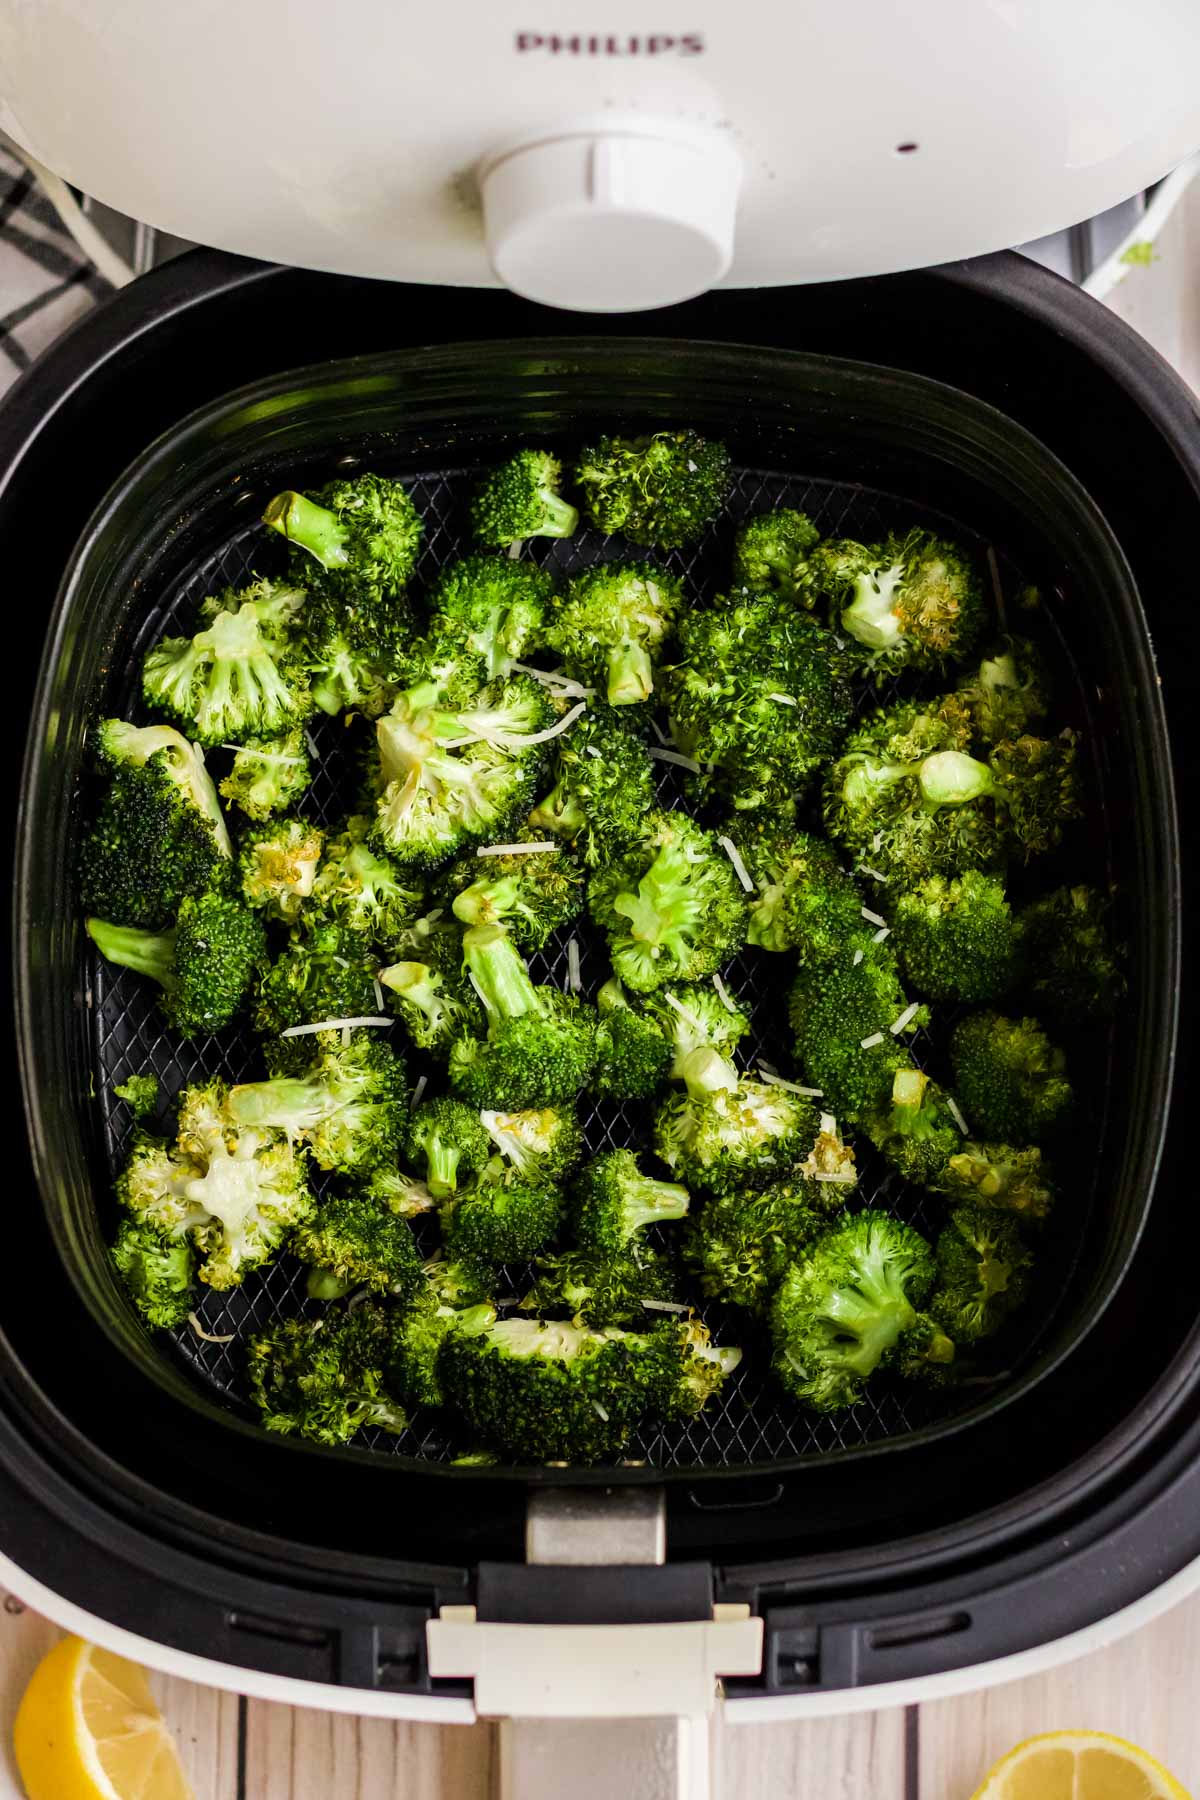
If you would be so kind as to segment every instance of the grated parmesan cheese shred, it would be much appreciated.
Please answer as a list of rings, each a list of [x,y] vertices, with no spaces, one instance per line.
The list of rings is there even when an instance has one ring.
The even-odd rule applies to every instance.
[[[580,948],[578,940],[573,935],[567,943],[568,986],[570,991],[578,996],[582,991],[582,986],[580,956]]]
[[[385,999],[382,985],[377,974],[373,978],[374,997],[377,1007],[377,1011],[382,1017],[382,1010],[385,1003]]]
[[[745,892],[755,892],[755,887],[737,847],[728,836],[720,835],[718,841],[731,863],[741,886]]]
[[[696,774],[701,772],[701,765],[695,760],[676,751],[651,745],[646,752],[650,758],[677,766]]]
[[[722,1003],[730,1013],[736,1014],[739,1010],[719,974],[714,973],[712,979],[714,987]]]
[[[226,1345],[234,1340],[234,1334],[214,1334],[209,1332],[202,1327],[195,1312],[188,1313],[188,1322],[196,1336],[204,1342],[219,1345]]]
[[[518,855],[557,851],[560,847],[554,840],[520,843],[505,843],[486,846],[476,846],[476,857],[488,857],[504,855]]]
[[[884,1041],[884,1034],[880,1030],[860,1040],[860,1048],[867,1049],[881,1045]]]
[[[860,908],[860,912],[863,919],[874,926],[883,927],[886,925],[886,921],[879,915],[865,906]]]
[[[760,1061],[758,1066],[764,1081],[773,1086],[777,1086],[804,1097],[823,1097],[823,1090],[814,1087],[804,1086],[783,1078],[769,1069]]]
[[[683,1314],[690,1309],[685,1305],[642,1296],[640,1300],[642,1307],[648,1310],[674,1314]]]
[[[347,1031],[351,1029],[389,1027],[393,1021],[388,1016],[364,1016],[330,1019],[285,1028],[279,1035],[286,1038],[308,1035],[326,1031],[339,1030]]]
[[[969,1128],[965,1119],[957,1103],[951,1095],[946,1093],[945,1097],[947,1109],[961,1134],[965,1137],[970,1135]]]
[[[414,1088],[412,1096],[412,1104],[414,1108],[419,1104],[427,1083],[427,1078],[423,1073],[419,1078]]]
[[[855,950],[852,962],[852,967],[857,967],[864,959],[864,951],[860,948]]]
[[[904,1031],[911,1022],[919,1010],[919,1002],[912,1002],[890,1026],[891,1035],[898,1035]]]

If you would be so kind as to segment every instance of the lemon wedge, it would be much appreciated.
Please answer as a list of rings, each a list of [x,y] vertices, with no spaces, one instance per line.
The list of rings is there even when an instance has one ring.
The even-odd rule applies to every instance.
[[[14,1725],[14,1750],[28,1800],[195,1800],[172,1739],[151,1696],[144,1671],[137,1665],[71,1636],[58,1643],[38,1665],[24,1693]]]
[[[1036,1736],[1023,1742],[996,1763],[974,1795],[974,1800],[1192,1800],[1187,1790],[1151,1755],[1121,1738],[1100,1731],[1066,1730]]]

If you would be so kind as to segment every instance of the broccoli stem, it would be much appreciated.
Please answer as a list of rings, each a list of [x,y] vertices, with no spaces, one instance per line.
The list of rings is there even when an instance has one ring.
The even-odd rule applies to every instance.
[[[596,996],[596,1007],[601,1014],[624,1009],[630,1011],[630,1004],[620,979],[613,975],[609,980],[602,985]]]
[[[448,1199],[457,1192],[457,1172],[461,1159],[461,1150],[434,1133],[424,1145],[426,1160],[426,1185],[434,1199]]]
[[[90,916],[86,921],[86,930],[106,961],[127,967],[168,987],[174,978],[175,932],[155,933],[130,926],[118,926]]]
[[[352,1290],[355,1284],[352,1279],[337,1276],[331,1269],[313,1268],[307,1277],[306,1291],[311,1298],[326,1301],[332,1301],[342,1298]]]
[[[525,964],[502,925],[490,924],[469,927],[463,937],[464,962],[475,983],[480,998],[491,1020],[505,1020],[542,1012],[542,1006]]]
[[[577,836],[586,826],[587,816],[575,798],[560,780],[530,814],[529,826],[535,830],[545,830],[570,838]]]
[[[378,971],[381,984],[394,992],[404,1001],[416,1007],[432,1020],[444,1003],[432,979],[432,972],[428,964],[418,961],[398,962]]]
[[[608,656],[607,699],[611,705],[624,705],[640,703],[649,699],[653,691],[652,665],[648,652],[642,644],[627,640],[612,650]]]
[[[578,521],[578,510],[544,485],[539,490],[539,498],[545,509],[543,519],[537,529],[536,535],[551,538],[567,538],[573,535]]]
[[[919,784],[925,804],[930,807],[963,805],[983,796],[1003,798],[987,765],[962,752],[948,750],[934,753],[923,760],[918,771]]]
[[[345,544],[346,533],[336,515],[296,491],[284,491],[271,500],[263,515],[263,523],[308,552],[327,570],[345,567],[349,560]]]
[[[699,1100],[718,1091],[735,1091],[738,1085],[738,1076],[735,1067],[713,1047],[705,1045],[692,1050],[683,1056],[672,1070],[673,1075],[683,1080],[691,1097]]]
[[[892,1100],[895,1106],[917,1109],[922,1105],[929,1078],[920,1069],[898,1069],[893,1080]]]
[[[504,916],[515,910],[520,899],[520,884],[511,876],[490,880],[481,877],[456,894],[451,910],[459,921],[469,926],[476,926],[491,922],[496,915]]]
[[[626,1190],[624,1205],[625,1221],[629,1228],[639,1230],[654,1223],[682,1219],[689,1212],[690,1198],[688,1189],[682,1185],[658,1180],[650,1177],[640,1177],[636,1183],[631,1183]]]

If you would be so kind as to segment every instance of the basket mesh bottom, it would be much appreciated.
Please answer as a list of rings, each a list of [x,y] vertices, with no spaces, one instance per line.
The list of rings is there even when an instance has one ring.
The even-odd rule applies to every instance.
[[[710,1307],[704,1315],[722,1341],[742,1343],[748,1352],[718,1402],[688,1426],[647,1425],[632,1442],[626,1458],[659,1466],[743,1466],[861,1446],[947,1417],[979,1396],[891,1385],[883,1379],[856,1408],[828,1418],[804,1412],[784,1397],[769,1377],[765,1344],[747,1330],[746,1315]],[[112,1092],[132,1074],[152,1071],[160,1080],[162,1114],[187,1083],[218,1073],[233,1083],[266,1073],[254,1036],[246,1026],[185,1044],[164,1024],[147,983],[93,955],[91,970],[95,1090],[107,1163],[114,1173],[124,1159],[133,1127],[128,1108]],[[703,599],[721,589],[736,521],[767,506],[792,505],[809,512],[826,535],[848,534],[868,541],[913,521],[947,524],[909,502],[861,489],[744,468],[739,471],[727,517],[697,546],[656,558],[685,578],[689,593]],[[197,1315],[211,1342],[183,1326],[172,1346],[200,1383],[239,1411],[247,1411],[241,1340],[279,1318],[323,1310],[305,1294],[306,1268],[285,1254],[229,1294],[203,1289]],[[280,568],[284,546],[257,527],[241,528],[174,587],[142,622],[121,684],[114,684],[105,705],[142,718],[137,679],[142,651],[165,632],[192,630],[192,610],[206,594]],[[721,977],[752,1017],[752,1030],[739,1048],[743,1067],[762,1056],[785,1070],[790,1066],[784,1010],[789,960],[749,949],[725,966]],[[472,473],[460,470],[419,476],[408,484],[427,525],[418,577],[428,580],[467,544],[461,521]],[[350,770],[342,723],[319,717],[310,727],[319,752],[313,781],[298,810],[323,825],[334,824],[350,810]],[[936,1229],[939,1208],[928,1196],[903,1184],[863,1141],[857,1144],[860,1178],[852,1205],[883,1205],[928,1235]],[[535,981],[567,987],[567,938],[578,937],[585,995],[593,995],[610,972],[602,940],[583,918],[530,960]],[[369,1429],[358,1440],[363,1446],[428,1462],[445,1462],[467,1446],[448,1434],[444,1416],[422,1409],[400,1437]],[[591,1102],[584,1097],[580,1108],[589,1151],[649,1144],[650,1108]],[[575,540],[533,546],[537,559],[563,572],[628,553],[621,542],[583,531]],[[915,1058],[938,1072],[940,1046],[955,1015],[943,1007],[932,1029],[911,1041]],[[659,764],[660,799],[665,806],[684,803],[680,772]],[[527,1270],[507,1270],[497,1292],[517,1298],[525,1291]],[[409,1049],[399,1025],[393,1037],[407,1052],[412,1077],[438,1071]],[[1012,593],[1018,577],[1000,558],[1003,586]],[[215,751],[209,761],[219,780],[229,758]],[[432,1251],[437,1233],[423,1220],[418,1229]]]

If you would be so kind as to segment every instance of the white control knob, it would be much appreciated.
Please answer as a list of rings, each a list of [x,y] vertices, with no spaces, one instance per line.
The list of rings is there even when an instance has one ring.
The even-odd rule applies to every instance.
[[[600,312],[637,311],[681,302],[709,289],[730,267],[741,165],[729,142],[713,134],[673,132],[670,126],[645,132],[618,128],[560,135],[504,152],[483,166],[481,180],[488,254],[497,276],[517,294],[561,309]]]

